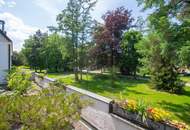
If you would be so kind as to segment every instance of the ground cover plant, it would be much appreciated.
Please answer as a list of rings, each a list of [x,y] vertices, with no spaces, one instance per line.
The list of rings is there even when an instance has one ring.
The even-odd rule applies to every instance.
[[[88,101],[80,100],[80,95],[74,94],[66,94],[64,87],[58,82],[52,83],[50,88],[42,89],[34,83],[31,79],[31,73],[29,70],[25,70],[21,68],[13,68],[9,74],[8,79],[8,87],[11,94],[0,94],[0,109],[1,107],[0,116],[0,129],[3,130],[17,129],[24,130],[50,130],[54,129],[59,130],[63,129],[65,130],[69,130],[73,129],[73,123],[75,123],[80,119],[81,109],[88,105]]]
[[[31,72],[18,67],[13,67],[10,71],[7,78],[8,82],[8,89],[14,91],[18,94],[22,94],[21,95],[25,93],[26,93],[26,92],[32,85],[31,76]]]
[[[22,96],[18,95],[14,96],[1,96],[0,99],[0,105],[1,109],[0,114],[0,129],[2,129],[6,130],[20,128],[23,130],[34,130],[32,129],[39,130],[44,130],[42,129],[50,130],[55,129],[60,130],[62,129],[67,130],[71,130],[73,126],[72,126],[74,122],[78,121],[80,118],[80,114],[81,110],[84,106],[84,102],[81,101],[78,95],[73,94],[69,95],[66,95],[63,90],[64,89],[53,88],[55,89],[50,89],[44,90],[38,94],[37,95],[29,96]]]

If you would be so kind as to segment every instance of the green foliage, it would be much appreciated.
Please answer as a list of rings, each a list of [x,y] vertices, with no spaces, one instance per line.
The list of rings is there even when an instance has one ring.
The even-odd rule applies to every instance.
[[[190,18],[190,5],[189,1],[183,0],[167,0],[169,1],[161,0],[137,0],[137,1],[139,5],[143,5],[143,9],[145,10],[151,8],[155,8],[159,9],[157,11],[163,10],[163,9],[167,10],[168,14],[167,12],[168,16],[170,16],[175,17],[179,19],[180,20],[186,20]]]
[[[49,35],[47,39],[46,43],[44,43],[41,54],[43,56],[45,67],[50,72],[58,72],[67,70],[67,71],[71,70],[71,66],[70,68],[69,64],[72,60],[71,55],[71,50],[72,46],[71,41],[68,37],[62,37],[62,36],[55,33],[50,35]]]
[[[24,55],[20,52],[13,51],[15,52],[13,52],[12,61],[12,65],[17,66],[25,65],[26,63]]]
[[[140,32],[134,31],[130,31],[125,33],[122,39],[121,47],[122,51],[120,62],[120,69],[122,73],[122,74],[133,75],[135,76],[137,71],[137,67],[139,64],[139,60],[140,56],[137,51],[135,47],[136,43],[138,43],[142,36]]]
[[[64,37],[60,35],[55,33],[48,36],[46,33],[41,33],[41,31],[37,31],[35,35],[31,36],[30,37],[30,38],[25,41],[24,47],[20,53],[23,53],[30,67],[36,70],[41,70],[45,69],[49,72],[58,72],[67,70],[67,71],[71,70],[70,63],[72,59],[71,56],[71,51],[70,51],[72,47],[71,41],[68,37]]]
[[[189,68],[190,64],[190,57],[189,59],[190,55],[190,41],[188,41],[186,45],[181,48],[179,52],[179,56],[181,63],[180,61],[181,65],[186,66],[188,66]]]
[[[72,124],[80,119],[80,117],[81,109],[85,106],[85,102],[81,101],[79,96],[74,94],[68,95],[65,93],[63,89],[54,87],[51,87],[51,89],[47,89],[43,90],[40,94],[32,96],[17,96],[11,97],[13,96],[0,97],[0,105],[1,109],[0,114],[0,129],[5,129],[3,130],[10,129],[20,128],[23,130],[50,130],[54,129],[55,130],[60,130],[62,129],[67,130],[71,130],[72,128]]]
[[[175,119],[188,123],[190,126],[190,113],[186,112],[189,110],[190,103],[190,87],[185,87],[184,93],[180,95],[170,93],[162,91],[158,91],[152,88],[152,86],[148,80],[140,80],[128,78],[125,76],[117,76],[116,80],[115,81],[116,83],[113,89],[111,86],[111,76],[106,74],[89,74],[88,77],[84,76],[83,81],[77,82],[74,81],[74,74],[64,75],[66,74],[48,74],[48,77],[55,78],[59,79],[66,84],[76,86],[82,89],[84,89],[101,95],[116,100],[120,100],[121,94],[124,100],[125,99],[132,99],[137,100],[142,99],[146,102],[145,103],[149,104],[154,107],[161,108],[170,112],[173,119]]]
[[[145,56],[142,61],[144,62],[144,66],[148,66],[151,76],[152,82],[155,87],[159,89],[177,93],[181,93],[183,84],[178,78],[178,74],[176,70],[181,64],[183,58],[184,60],[184,55],[188,56],[187,47],[183,47],[185,43],[189,42],[189,36],[187,36],[190,32],[188,28],[189,24],[189,14],[188,8],[189,2],[185,1],[176,0],[176,1],[171,0],[167,1],[163,0],[159,1],[149,0],[137,0],[139,4],[143,6],[145,10],[147,9],[156,8],[148,17],[150,31],[147,39],[141,42],[147,45],[148,42],[149,49],[143,48],[147,50],[141,52],[143,53],[147,52],[148,56]],[[184,12],[185,10],[186,15],[181,19]],[[144,45],[142,43],[141,47]]]
[[[79,48],[81,44],[83,44],[87,43],[88,39],[90,38],[89,35],[91,33],[92,23],[93,23],[92,18],[90,15],[90,11],[92,10],[96,3],[96,0],[69,0],[66,8],[57,16],[58,30],[66,35],[71,38],[72,44],[72,53],[72,67],[75,73],[75,80],[77,80],[79,79],[78,75],[79,65],[79,53],[78,48]]]
[[[16,93],[21,94],[21,95],[25,93],[27,92],[25,91],[29,90],[27,89],[31,87],[32,83],[31,79],[30,81],[31,75],[31,73],[21,68],[11,68],[13,69],[9,72],[8,79],[8,88],[11,90],[16,91]]]
[[[25,56],[29,66],[34,69],[36,70],[39,69],[41,70],[44,69],[44,58],[41,53],[42,53],[42,48],[44,43],[45,43],[47,39],[47,35],[46,33],[42,33],[40,30],[38,31],[34,35],[29,37],[29,39],[25,40],[24,47],[22,50],[22,52]]]
[[[182,91],[183,84],[179,81],[177,72],[174,65],[173,66],[173,61],[170,55],[171,50],[172,49],[168,47],[168,43],[158,34],[155,33],[155,34],[148,35],[148,37],[144,39],[140,42],[138,46],[141,51],[138,52],[143,56],[146,56],[141,60],[142,62],[144,67],[146,68],[147,67],[150,72],[152,84],[154,85],[154,87],[160,90],[163,90],[176,93],[181,93]],[[146,61],[147,62],[144,62],[142,61]],[[144,48],[143,46],[144,44]]]

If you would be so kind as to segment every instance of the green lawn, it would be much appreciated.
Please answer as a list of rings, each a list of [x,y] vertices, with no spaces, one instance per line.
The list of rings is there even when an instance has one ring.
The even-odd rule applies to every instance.
[[[181,76],[180,78],[182,81],[190,83],[190,76]]]
[[[84,80],[79,82],[75,82],[74,79],[74,75],[72,74],[63,75],[61,74],[49,74],[48,76],[52,78],[58,78],[62,80],[65,84],[73,85],[79,87],[101,95],[107,97],[114,99],[119,99],[123,98],[132,99],[140,99],[144,100],[151,105],[156,107],[160,107],[173,113],[174,114],[172,116],[176,119],[183,121],[190,125],[190,87],[185,87],[185,89],[184,94],[180,95],[172,94],[165,92],[156,91],[156,90],[151,88],[151,86],[149,82],[145,80],[140,80],[128,79],[125,77],[119,77],[115,80],[115,84],[114,87],[111,87],[111,79],[109,75],[98,75],[92,74],[87,76],[85,75],[83,76]]]

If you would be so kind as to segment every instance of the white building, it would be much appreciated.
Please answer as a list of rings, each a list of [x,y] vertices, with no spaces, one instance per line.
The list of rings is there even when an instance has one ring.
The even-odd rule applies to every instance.
[[[1,25],[0,32],[0,84],[2,84],[6,83],[6,76],[8,71],[11,67],[12,61],[12,55],[13,45],[11,39],[9,38],[4,30],[5,21],[4,23],[4,21],[0,20],[0,27]]]

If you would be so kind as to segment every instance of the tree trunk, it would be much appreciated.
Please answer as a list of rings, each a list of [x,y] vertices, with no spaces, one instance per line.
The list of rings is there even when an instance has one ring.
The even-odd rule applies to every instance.
[[[112,42],[111,55],[111,86],[114,87],[115,73],[115,68],[114,59],[114,55],[113,44]]]
[[[83,80],[82,73],[82,69],[80,69],[80,80]]]

